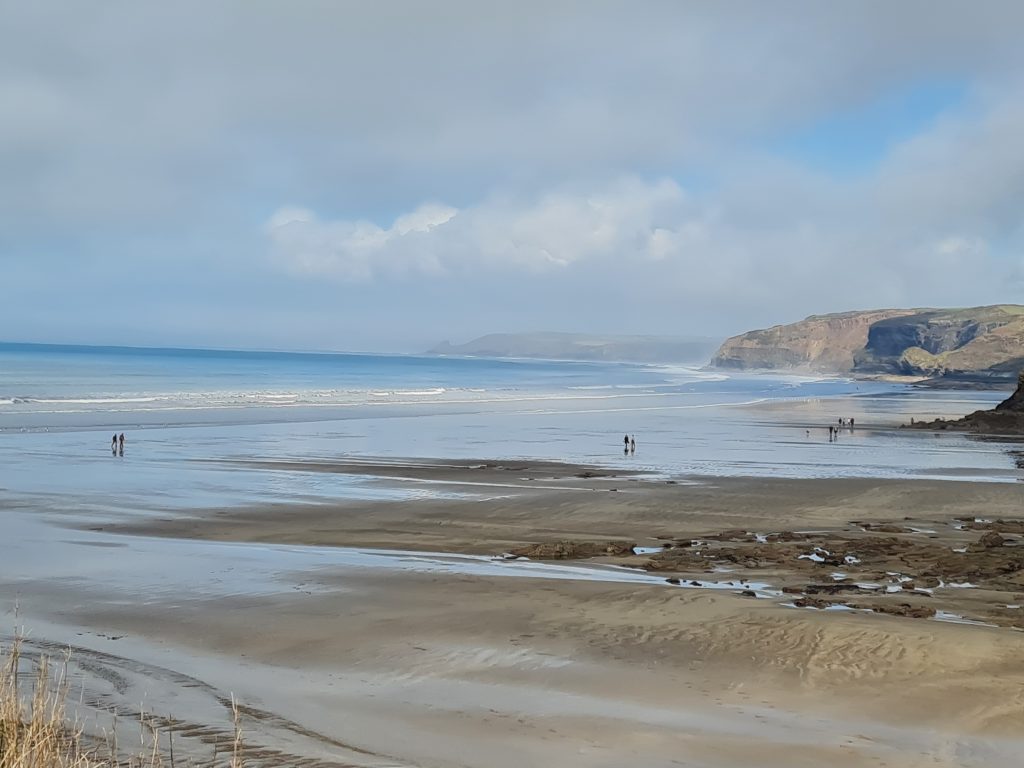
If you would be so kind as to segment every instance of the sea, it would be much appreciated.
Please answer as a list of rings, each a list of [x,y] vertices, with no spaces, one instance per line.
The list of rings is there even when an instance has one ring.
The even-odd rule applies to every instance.
[[[992,392],[927,391],[903,385],[828,377],[744,374],[686,366],[422,356],[68,346],[0,343],[0,496],[104,509],[113,502],[149,509],[242,504],[257,501],[304,501],[391,493],[436,495],[440,489],[382,490],[344,474],[240,471],[238,460],[555,460],[625,468],[662,476],[898,477],[1017,482],[1023,475],[1013,446],[965,437],[898,429],[912,419],[956,416],[991,406],[1006,395]],[[830,443],[827,426],[849,417],[856,424]],[[110,452],[112,434],[126,433],[124,456]],[[626,434],[637,441],[635,454],[622,450]]]

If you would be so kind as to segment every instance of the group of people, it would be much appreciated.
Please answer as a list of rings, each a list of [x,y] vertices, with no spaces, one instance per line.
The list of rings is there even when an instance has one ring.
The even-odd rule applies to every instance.
[[[124,432],[119,434],[115,433],[112,438],[111,447],[112,455],[117,455],[124,456],[125,440]]]
[[[840,417],[837,422],[837,425],[829,425],[829,441],[834,442],[837,440],[841,429],[844,428],[848,429],[852,431],[855,424],[854,418],[844,418]]]
[[[828,428],[829,442],[833,442],[837,441],[841,429],[845,428],[852,431],[855,425],[855,419],[851,417],[852,418],[839,418],[836,425],[830,425]],[[811,430],[807,428],[806,434],[809,439],[811,436]]]
[[[630,454],[635,453],[636,449],[636,445],[635,436],[625,435],[624,438],[624,454]]]

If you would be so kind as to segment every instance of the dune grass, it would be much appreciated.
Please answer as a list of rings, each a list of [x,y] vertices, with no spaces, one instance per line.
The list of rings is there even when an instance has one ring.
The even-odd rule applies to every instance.
[[[234,707],[235,732],[230,749],[219,757],[215,754],[209,761],[175,760],[172,732],[168,732],[166,740],[153,722],[143,719],[140,724],[142,738],[140,750],[129,753],[119,748],[114,730],[102,737],[88,734],[81,722],[69,714],[68,657],[54,665],[45,655],[31,661],[24,656],[21,636],[15,636],[9,647],[0,650],[0,768],[174,768],[181,766],[243,768],[241,730],[238,709]]]

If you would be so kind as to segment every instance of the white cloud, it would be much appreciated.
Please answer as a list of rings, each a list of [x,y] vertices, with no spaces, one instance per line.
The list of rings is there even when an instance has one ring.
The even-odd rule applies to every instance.
[[[973,103],[892,149],[875,172],[851,181],[817,174],[772,158],[747,154],[743,167],[723,176],[715,187],[691,193],[671,179],[648,181],[634,176],[558,189],[526,198],[495,195],[463,208],[422,205],[384,228],[359,220],[323,220],[308,212],[278,211],[268,225],[276,259],[294,274],[345,281],[377,280],[383,293],[403,284],[471,283],[481,289],[534,294],[541,285],[589,318],[600,314],[616,291],[643,296],[643,316],[728,317],[739,326],[790,319],[814,312],[889,305],[952,305],[1019,300],[1024,230],[1018,218],[1002,213],[1024,206],[1024,156],[1015,137],[1024,134],[1024,111],[1012,107],[1018,92],[1008,88],[1000,98],[980,106]]]
[[[495,270],[523,270],[534,272],[561,270],[586,261],[666,259],[693,236],[694,222],[688,221],[688,199],[678,184],[669,180],[648,183],[635,179],[625,179],[586,194],[568,191],[553,192],[529,202],[497,198],[463,209],[428,203],[396,218],[388,228],[359,220],[322,221],[304,208],[285,207],[272,214],[267,226],[276,259],[293,273],[353,280],[421,274],[462,273]]]

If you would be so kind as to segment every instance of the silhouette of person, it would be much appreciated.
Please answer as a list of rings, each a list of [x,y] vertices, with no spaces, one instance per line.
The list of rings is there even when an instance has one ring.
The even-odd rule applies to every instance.
[[[112,436],[112,441],[111,445],[112,453],[116,454],[117,450],[118,437],[116,433]]]
[[[630,440],[630,451],[631,453],[635,453],[636,449],[636,445],[635,436]]]

